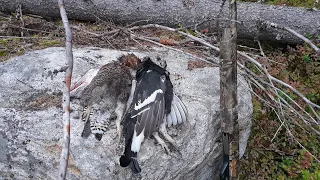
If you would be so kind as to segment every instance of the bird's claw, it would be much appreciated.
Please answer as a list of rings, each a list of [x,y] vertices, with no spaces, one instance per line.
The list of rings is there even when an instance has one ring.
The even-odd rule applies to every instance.
[[[154,132],[153,135],[157,142],[160,144],[167,154],[171,153],[170,152],[170,150],[164,141],[159,137],[158,132]]]

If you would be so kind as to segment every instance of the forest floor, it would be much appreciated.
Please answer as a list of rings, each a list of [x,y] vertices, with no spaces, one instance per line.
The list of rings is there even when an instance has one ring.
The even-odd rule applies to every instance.
[[[296,140],[293,140],[292,137],[285,128],[279,128],[281,124],[274,112],[257,98],[253,96],[254,113],[252,119],[253,123],[252,130],[247,149],[244,158],[240,161],[241,171],[241,179],[306,179],[320,180],[320,163],[311,154],[320,159],[320,138],[312,132],[306,131],[304,127],[300,125],[292,123],[292,127]],[[320,105],[320,56],[314,53],[314,51],[305,44],[294,46],[276,46],[273,44],[262,44],[262,48],[264,53],[267,58],[262,58],[258,61],[267,67],[271,75],[289,84],[301,92],[314,103]],[[5,61],[12,57],[23,54],[31,50],[35,50],[55,46],[64,46],[64,29],[61,21],[48,21],[40,17],[32,15],[24,15],[20,18],[14,14],[10,15],[0,14],[0,62]],[[110,39],[104,36],[98,37],[94,34],[97,32],[106,32],[114,29],[113,23],[101,21],[93,23],[88,22],[70,21],[73,33],[73,42],[74,46],[93,46],[106,48],[121,49],[134,46],[141,49],[143,45],[156,46],[153,44],[134,41],[124,33],[119,33]],[[144,29],[141,33],[146,36],[155,38],[162,44],[174,46],[174,41],[181,41],[185,40],[177,33],[154,29]],[[249,51],[253,53],[260,53],[260,48],[255,41],[245,45],[239,43],[239,49]],[[188,52],[199,55],[205,50],[197,45],[186,43],[183,46]],[[320,37],[313,37],[309,37],[320,48]],[[297,103],[300,103],[298,97],[292,93],[290,98],[295,99]],[[308,152],[296,143],[297,139],[309,152]],[[307,111],[311,110],[301,102],[301,106]],[[274,4],[278,3],[278,0],[274,0]],[[202,66],[206,64],[201,64],[197,66]]]
[[[290,128],[295,139],[288,132],[284,127],[277,129],[282,125],[278,117],[271,109],[254,96],[253,101],[254,108],[252,129],[246,152],[246,157],[241,160],[241,179],[267,179],[288,180],[286,179],[320,180],[320,162],[310,155],[313,154],[318,160],[320,157],[320,136],[312,132],[306,131],[305,126],[301,126],[297,123],[299,118],[294,119]],[[281,47],[264,44],[263,49],[268,60],[260,59],[260,63],[265,65],[271,75],[287,83],[298,90],[314,103],[320,106],[320,56],[315,53],[312,49],[305,44],[294,46]],[[313,0],[269,0],[264,2],[267,4],[291,6],[309,8],[320,8],[320,3]],[[292,99],[294,100],[308,112],[310,112],[309,107],[304,105],[294,93],[287,91]],[[317,37],[307,36],[315,44],[320,48],[320,36]],[[306,149],[303,149],[297,142],[301,143]],[[248,2],[256,0],[243,0]],[[317,113],[320,114],[319,108]]]

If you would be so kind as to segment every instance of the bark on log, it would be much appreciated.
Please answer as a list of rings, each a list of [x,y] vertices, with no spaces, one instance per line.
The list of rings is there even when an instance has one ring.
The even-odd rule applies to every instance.
[[[142,20],[148,20],[148,23],[155,23],[175,27],[179,24],[186,26],[194,25],[207,19],[217,17],[222,1],[218,0],[172,0],[168,1],[162,0],[158,1],[154,0],[120,0],[116,1],[110,0],[70,0],[65,2],[66,9],[70,18],[80,20],[95,21],[99,18],[117,23],[130,23]],[[289,27],[304,35],[308,34],[318,36],[320,33],[320,11],[311,11],[301,8],[266,5],[255,3],[239,3],[238,8],[238,20],[242,22],[238,27],[238,38],[251,39],[257,38],[260,40],[294,44],[303,42],[301,40],[287,32],[269,27],[260,28],[259,21],[270,21],[285,26]],[[24,14],[29,13],[39,15],[45,18],[60,18],[59,10],[56,6],[56,0],[0,0],[0,11],[7,12],[15,12],[20,3]],[[225,6],[219,18],[228,18],[228,10]]]

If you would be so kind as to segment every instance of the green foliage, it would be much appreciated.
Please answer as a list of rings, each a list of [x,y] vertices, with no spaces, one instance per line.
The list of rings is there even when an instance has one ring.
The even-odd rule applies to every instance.
[[[63,40],[63,29],[59,28],[59,24],[61,24],[61,21],[55,22],[49,22],[42,18],[37,18],[29,16],[22,16],[24,23],[24,27],[27,29],[21,29],[21,19],[15,17],[13,13],[10,18],[0,18],[0,27],[2,27],[0,34],[3,38],[0,38],[0,61],[4,61],[9,59],[11,57],[23,54],[29,50],[41,49],[49,47],[54,46],[60,45]],[[80,37],[85,37],[84,35]],[[73,42],[75,38],[74,37]]]
[[[2,56],[6,56],[6,50],[0,50],[0,58]]]
[[[291,159],[293,158],[283,160],[281,164],[282,164],[282,168],[287,172],[288,176],[288,178],[293,179],[302,179],[304,180],[317,179],[319,178],[319,174],[318,165],[314,163],[311,163],[313,158],[311,157],[309,153],[304,150],[300,150],[299,153],[299,154],[296,160]]]
[[[4,48],[5,49],[0,50],[0,57],[5,58],[10,55],[14,54],[15,55],[20,55],[24,53],[24,51],[23,47],[19,38],[10,38],[6,39],[0,39],[0,46]],[[0,60],[1,62],[1,58]]]
[[[314,2],[314,0],[265,0],[266,4],[275,5],[285,5],[289,6],[300,7],[311,8],[313,6]],[[244,0],[242,1],[249,2],[257,2],[257,0]],[[320,7],[320,3],[318,3],[314,6],[319,9]],[[308,35],[305,36],[308,38],[312,38],[312,36]]]
[[[197,35],[193,30],[185,28],[187,30],[180,30],[186,33],[188,33],[194,36],[198,36]],[[184,27],[180,24],[176,25],[179,27],[177,28],[182,28]]]
[[[315,37],[311,34],[307,33],[306,35],[305,33],[305,37],[309,39],[315,39]]]
[[[281,91],[277,91],[278,95],[282,98],[288,102],[292,104],[292,100],[296,100],[298,97],[295,93],[291,91],[286,95],[282,92]],[[276,99],[278,100],[277,96]]]
[[[314,2],[314,0],[269,0],[265,3],[275,5],[284,5],[298,7],[302,7],[311,8],[313,6]],[[320,8],[320,3],[319,3],[314,7],[319,8]]]
[[[303,58],[304,62],[307,63],[311,61],[311,60],[309,55],[304,55]]]
[[[319,173],[320,164],[307,152],[300,147],[295,141],[297,140],[305,147],[316,157],[320,158],[320,147],[319,136],[315,134],[297,117],[291,116],[292,120],[288,119],[288,126],[295,137],[295,140],[291,136],[283,126],[271,143],[271,139],[280,126],[280,123],[275,113],[257,98],[253,98],[253,105],[254,109],[253,116],[253,125],[246,153],[247,157],[241,160],[241,179],[274,179],[281,180],[294,179],[298,180],[302,179],[319,180]],[[310,100],[316,104],[320,104],[320,70],[316,69],[320,67],[320,56],[315,53],[311,48],[306,45],[294,47],[289,47],[284,51],[273,48],[265,49],[265,54],[273,61],[264,61],[262,58],[257,60],[268,68],[269,73],[300,91]],[[284,87],[279,87],[283,91],[278,91],[279,96],[289,102],[289,98],[283,93],[284,92],[308,112],[311,112],[310,108],[292,91]],[[251,65],[247,67],[253,72],[259,73],[260,72]],[[318,130],[320,129],[316,125],[312,127]],[[264,96],[257,91],[255,92],[263,97]],[[289,116],[291,112],[286,112]],[[292,102],[291,106],[295,106]]]
[[[317,103],[317,99],[318,101],[320,98],[320,93],[315,93],[309,92],[311,93],[306,94],[306,97],[310,100],[315,103]]]
[[[39,41],[39,45],[42,47],[51,47],[55,45],[59,45],[60,43],[60,41],[56,40],[52,40],[42,39]]]

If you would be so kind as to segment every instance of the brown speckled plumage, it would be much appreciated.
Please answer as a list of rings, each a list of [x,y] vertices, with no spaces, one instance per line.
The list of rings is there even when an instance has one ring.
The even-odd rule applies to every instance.
[[[130,86],[132,79],[132,77],[130,73],[129,68],[121,65],[117,62],[112,62],[102,66],[97,75],[93,79],[89,85],[84,89],[82,94],[81,101],[82,105],[89,105],[93,103],[98,101],[105,96],[110,96],[110,98],[114,98],[118,99],[124,103],[130,92]]]
[[[116,113],[117,123],[117,128],[119,132],[120,120],[122,115],[125,109],[126,103],[130,94],[131,87],[131,83],[133,79],[132,75],[132,71],[134,71],[139,67],[140,63],[140,59],[132,54],[120,56],[119,61],[114,61],[105,65],[101,67],[97,74],[92,80],[90,84],[83,90],[80,101],[82,106],[85,107],[82,117],[83,120],[86,121],[84,130],[82,136],[87,137],[91,134],[90,129],[94,133],[92,130],[98,129],[97,130],[105,132],[106,128],[107,121],[114,118]],[[90,114],[92,111],[97,112],[97,107],[98,109],[99,117],[94,120],[90,121]],[[101,140],[102,134],[97,137],[97,133],[96,134],[97,139]],[[97,124],[102,127],[97,127]]]

